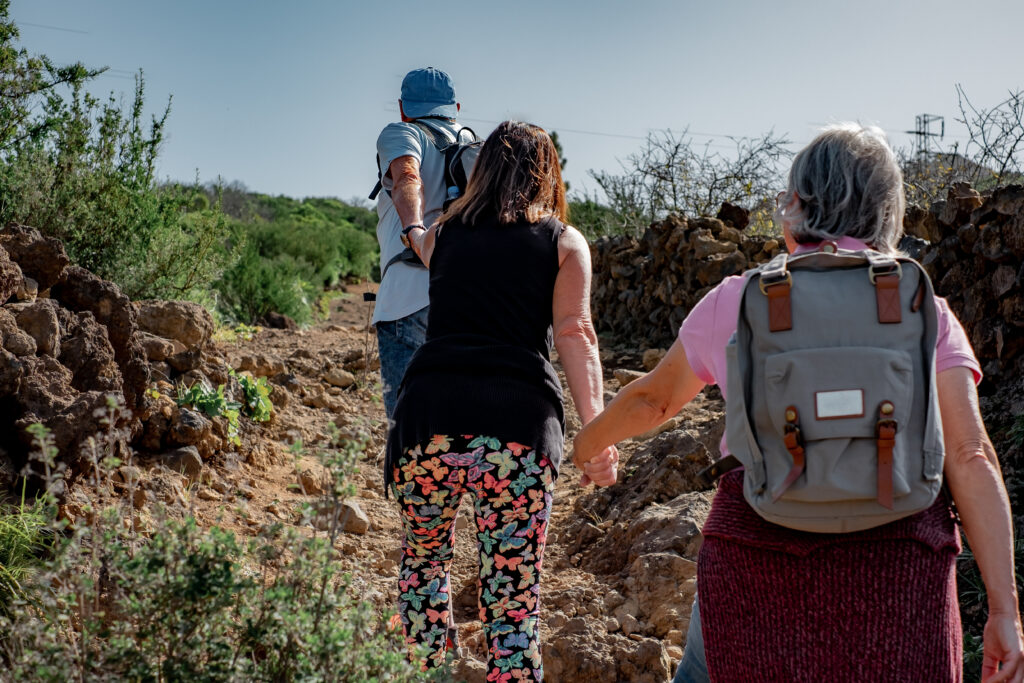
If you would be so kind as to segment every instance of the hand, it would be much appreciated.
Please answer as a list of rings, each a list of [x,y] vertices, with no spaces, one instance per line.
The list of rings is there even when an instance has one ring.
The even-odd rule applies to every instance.
[[[571,458],[573,463],[578,469],[583,470],[585,463],[599,455],[598,451],[594,450],[594,446],[586,443],[586,438],[588,430],[585,425],[582,430],[576,434],[573,440],[573,450]]]
[[[982,671],[982,683],[1021,683],[1024,679],[1024,638],[1022,634],[1020,617],[1016,614],[990,614],[986,623],[983,636],[984,645]]]
[[[617,482],[617,466],[619,455],[616,447],[613,445],[606,448],[598,455],[583,464],[584,473],[580,482],[580,486],[586,486],[591,483],[601,486],[609,486]]]

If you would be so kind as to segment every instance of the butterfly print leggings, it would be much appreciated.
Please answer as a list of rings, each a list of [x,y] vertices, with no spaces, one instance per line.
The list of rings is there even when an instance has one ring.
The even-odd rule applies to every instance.
[[[480,562],[479,607],[488,646],[488,681],[539,681],[543,678],[539,636],[539,580],[554,485],[554,470],[548,458],[523,445],[482,436],[435,436],[429,442],[407,450],[395,465],[392,492],[400,505],[405,534],[399,584],[399,610],[412,661],[421,663],[425,668],[442,666],[446,658],[449,602],[449,571],[453,557],[455,520],[463,493],[470,492],[475,499],[476,533]]]

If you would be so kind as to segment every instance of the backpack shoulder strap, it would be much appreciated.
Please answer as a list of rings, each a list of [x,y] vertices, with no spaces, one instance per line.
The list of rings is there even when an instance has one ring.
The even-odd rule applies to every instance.
[[[475,132],[467,128],[460,129],[455,137],[455,143],[448,139],[448,135],[427,123],[427,119],[416,119],[409,122],[423,132],[435,149],[445,154],[445,164],[447,168],[449,162],[447,150],[458,147],[459,137],[463,130],[470,130],[476,140]],[[376,184],[368,196],[369,200],[375,200],[383,188],[382,181],[384,173],[380,166],[380,157],[378,153],[377,157],[378,179]],[[387,192],[390,197],[390,191]]]
[[[412,267],[427,268],[411,248],[407,248],[392,257],[384,267],[381,274],[381,282],[383,282],[385,276],[389,269],[396,263],[403,262]]]
[[[444,152],[457,143],[458,139],[457,134],[454,142],[450,139],[447,132],[435,127],[429,123],[429,119],[416,119],[410,122],[424,133],[433,146],[440,152]]]
[[[376,160],[378,171],[378,178],[376,183],[370,194],[368,195],[368,199],[372,201],[376,199],[383,187],[382,183],[383,175],[380,165],[380,156],[378,152],[376,156]],[[389,195],[390,197],[390,191],[387,191]]]

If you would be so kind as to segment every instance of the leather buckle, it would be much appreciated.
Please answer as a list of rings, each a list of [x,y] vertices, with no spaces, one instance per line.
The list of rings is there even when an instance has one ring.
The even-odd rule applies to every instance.
[[[879,266],[873,265],[869,266],[869,279],[873,286],[876,284],[876,279],[878,276],[889,275],[896,275],[898,279],[902,280],[902,265],[897,261],[890,265]]]
[[[759,278],[759,288],[763,295],[768,296],[767,288],[783,284],[788,287],[792,287],[792,274],[787,270],[780,275],[764,275]]]

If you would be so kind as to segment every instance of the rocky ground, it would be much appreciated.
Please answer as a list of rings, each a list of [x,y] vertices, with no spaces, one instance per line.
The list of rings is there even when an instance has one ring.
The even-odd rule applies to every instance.
[[[291,524],[310,534],[330,513],[312,518],[301,509],[323,504],[324,471],[316,455],[340,432],[342,440],[368,439],[352,497],[344,502],[344,531],[336,545],[339,563],[353,575],[357,591],[385,611],[396,605],[401,526],[394,501],[385,500],[381,474],[385,429],[375,337],[368,325],[371,309],[361,296],[375,285],[351,285],[331,298],[328,319],[304,330],[280,316],[268,322],[278,327],[216,331],[210,313],[196,304],[168,301],[130,301],[113,284],[69,263],[60,244],[27,227],[11,224],[0,230],[0,481],[8,491],[39,450],[24,428],[37,422],[47,427],[59,454],[61,514],[72,524],[92,514],[91,497],[97,454],[113,454],[122,460],[112,479],[116,490],[134,503],[136,528],[145,535],[155,515],[194,516],[203,527],[216,525],[248,536],[273,523]],[[701,490],[693,475],[709,462],[723,425],[721,401],[711,395],[698,400],[663,427],[623,446],[620,482],[606,489],[581,489],[577,470],[567,463],[558,480],[543,576],[542,637],[547,678],[553,681],[667,681],[680,657],[692,599],[700,527],[709,507],[710,493]],[[477,613],[477,565],[471,501],[467,497],[459,514],[453,581],[454,608],[461,644],[456,680],[484,681],[485,646]],[[657,363],[663,350],[602,348],[607,397]],[[274,413],[265,422],[245,407],[234,426],[226,413],[257,381],[268,383]],[[566,409],[569,440],[579,428],[579,419],[570,402]]]
[[[555,493],[552,529],[544,566],[542,635],[547,676],[551,681],[667,681],[679,660],[693,593],[700,524],[708,509],[711,494],[699,491],[692,475],[710,461],[709,450],[721,435],[722,411],[716,398],[702,399],[667,426],[667,432],[628,443],[623,450],[622,483],[602,491],[579,488],[579,474],[570,464],[563,468]],[[395,604],[401,527],[394,501],[384,499],[380,471],[385,425],[373,337],[366,332],[368,305],[361,300],[367,285],[358,285],[333,302],[330,320],[306,330],[261,329],[253,339],[221,342],[216,346],[229,366],[272,378],[276,416],[266,428],[267,456],[248,460],[225,458],[209,462],[195,479],[163,471],[160,487],[170,485],[176,505],[189,505],[201,523],[222,525],[244,534],[276,520],[299,524],[298,505],[311,500],[316,480],[299,474],[317,469],[311,453],[327,442],[331,421],[344,429],[365,426],[373,436],[356,480],[357,494],[346,532],[338,542],[339,562],[354,574],[364,593],[384,610]],[[459,680],[484,681],[485,648],[476,609],[476,555],[471,501],[466,499],[460,512],[453,580],[455,608],[463,654],[457,666]],[[642,371],[644,362],[639,352],[602,350],[608,395]],[[578,427],[578,417],[569,405],[570,438]],[[299,458],[290,452],[301,441],[308,455]]]
[[[105,448],[127,461],[117,470],[116,485],[133,503],[143,533],[154,514],[194,515],[201,524],[253,535],[269,523],[285,523],[312,533],[318,521],[300,513],[303,504],[318,504],[323,473],[315,455],[336,433],[369,436],[352,498],[345,502],[345,531],[337,542],[338,562],[354,576],[357,590],[384,611],[395,606],[401,528],[395,503],[384,499],[381,472],[385,427],[370,306],[361,296],[374,285],[350,285],[331,299],[327,320],[302,330],[280,315],[266,322],[274,327],[215,332],[213,319],[201,306],[181,302],[129,301],[114,285],[70,264],[60,243],[24,226],[11,224],[0,230],[0,490],[11,490],[34,447],[24,428],[38,422],[49,428],[70,485],[61,488],[62,513],[72,523],[89,512],[87,472],[96,449],[89,437],[101,431]],[[725,423],[720,395],[712,387],[661,428],[621,446],[620,482],[606,489],[580,488],[578,472],[567,462],[558,480],[542,584],[542,642],[547,679],[554,681],[667,681],[680,657],[695,586],[695,560],[711,496],[694,478],[712,460]],[[1023,505],[1021,415],[1024,404],[1024,267],[1024,189],[1016,185],[984,197],[966,187],[952,189],[947,202],[907,215],[907,232],[930,241],[916,246],[937,287],[961,318],[983,365],[982,409],[999,451],[1015,510]],[[602,346],[606,399],[655,364],[663,352],[642,344],[671,343],[675,323],[716,279],[770,256],[779,248],[774,240],[741,234],[743,217],[720,214],[719,219],[670,219],[653,225],[641,240],[624,237],[593,244],[596,273],[595,310],[606,311],[600,328],[635,347]],[[452,592],[462,649],[456,680],[484,681],[484,643],[477,615],[476,560],[471,501],[465,500],[458,521]],[[274,410],[270,421],[258,422],[243,414],[235,429],[216,402],[244,400],[243,376],[269,382]],[[569,440],[580,426],[570,400],[566,411]],[[181,400],[190,387],[205,398],[206,406]],[[125,409],[109,409],[112,395]]]

